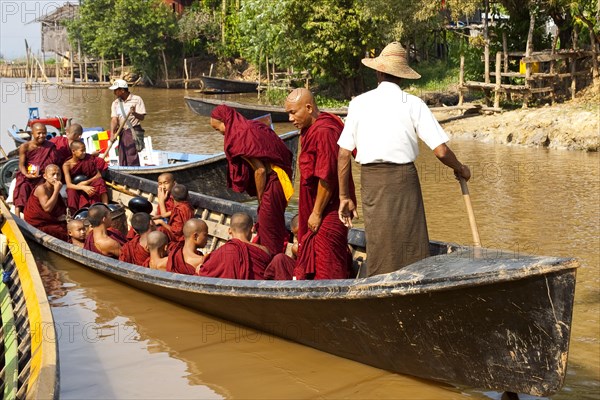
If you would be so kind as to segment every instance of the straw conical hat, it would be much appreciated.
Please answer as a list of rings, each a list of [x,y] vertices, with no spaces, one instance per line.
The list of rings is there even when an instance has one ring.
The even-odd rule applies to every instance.
[[[406,50],[397,42],[392,42],[386,46],[378,57],[372,58],[366,58],[362,59],[362,63],[366,66],[375,70],[401,78],[412,79],[418,79],[422,76],[408,66]]]

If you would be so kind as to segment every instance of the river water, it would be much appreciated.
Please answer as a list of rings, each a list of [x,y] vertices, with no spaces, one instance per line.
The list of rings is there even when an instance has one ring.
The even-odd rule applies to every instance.
[[[289,398],[498,399],[500,394],[448,386],[382,371],[206,316],[131,288],[38,249],[34,249],[39,258],[51,300],[59,338],[61,378],[61,398]],[[483,246],[526,253],[577,258],[581,264],[578,274],[566,386],[553,399],[600,399],[600,159],[598,154],[494,145],[464,140],[451,140],[450,146],[474,171],[469,187]],[[112,92],[105,89],[63,89],[38,87],[26,93],[22,80],[1,80],[0,129],[4,132],[13,124],[24,126],[28,107],[39,107],[41,115],[65,115],[86,126],[108,126]],[[183,95],[196,95],[192,91],[136,88],[132,90],[143,97],[148,113],[144,126],[155,148],[202,153],[222,151],[223,137],[210,128],[207,120],[187,110]],[[427,149],[423,148],[416,163],[419,169],[431,239],[469,244],[473,241],[459,186],[448,170],[439,163]],[[3,132],[0,143],[6,151],[15,147]],[[294,129],[290,124],[276,124],[278,134]],[[254,96],[232,96],[250,101]],[[355,181],[359,182],[358,171],[355,167]]]

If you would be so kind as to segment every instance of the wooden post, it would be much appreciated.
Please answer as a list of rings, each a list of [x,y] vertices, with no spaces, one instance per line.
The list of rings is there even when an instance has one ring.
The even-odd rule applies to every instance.
[[[164,54],[164,50],[161,50],[163,60],[163,64],[165,72],[165,81],[167,89],[169,89],[169,81],[168,70],[165,53]]]
[[[209,70],[209,75],[207,76],[212,76],[213,69],[214,65],[212,62]]]
[[[80,79],[80,83],[83,82],[83,76],[82,59],[81,50],[80,41],[78,41],[78,64]]]
[[[188,83],[189,77],[187,63],[187,58],[184,58],[184,70],[185,76],[184,87],[187,91],[188,87]]]
[[[500,100],[501,78],[501,73],[502,57],[502,53],[498,52],[496,54],[496,63],[495,68],[496,78],[496,82],[494,98],[494,108],[499,108],[500,106]]]
[[[84,59],[84,77],[83,82],[84,80],[87,84],[88,80],[87,65],[88,63],[87,56],[85,56]]]
[[[57,84],[61,82],[59,69],[58,54],[56,54],[55,66],[56,82]]]
[[[124,55],[122,52],[121,57],[121,67],[120,78],[123,79],[124,75]],[[163,59],[164,57],[164,51],[163,53]]]
[[[571,56],[570,61],[570,65],[571,85],[571,98],[575,100],[575,94],[577,85],[576,68],[576,58]]]
[[[485,70],[484,75],[484,82],[489,85],[490,81],[489,58],[489,34],[488,30],[489,8],[489,0],[485,0],[485,10],[484,33],[484,61],[485,65],[484,66]]]
[[[462,105],[464,100],[463,87],[464,89],[464,67],[465,59],[464,55],[461,54],[460,59],[459,81],[459,94],[458,92],[459,97],[458,106]]]
[[[71,45],[70,49],[69,58],[70,58],[69,62],[70,66],[70,78],[72,83],[75,82],[74,71],[74,55],[73,50]]]
[[[598,46],[596,45],[594,32],[590,29],[589,31],[590,41],[592,48],[592,55],[593,77],[593,81],[594,85],[600,85],[600,75],[598,61]],[[600,86],[598,89],[600,90]],[[600,8],[600,2],[599,5]]]
[[[269,60],[267,55],[266,57],[266,71],[267,85],[269,88],[270,84],[269,65]]]

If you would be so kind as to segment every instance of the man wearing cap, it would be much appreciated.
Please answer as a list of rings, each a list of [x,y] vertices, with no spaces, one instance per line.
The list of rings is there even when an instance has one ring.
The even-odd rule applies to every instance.
[[[140,166],[138,151],[143,150],[143,135],[144,131],[141,126],[141,121],[144,120],[146,113],[145,105],[141,97],[130,93],[128,89],[128,85],[126,81],[118,78],[109,89],[114,91],[116,98],[112,104],[111,109],[111,142],[117,139],[114,135],[122,121],[129,115],[121,133],[119,138],[118,153],[120,166]]]
[[[431,112],[422,100],[403,91],[399,86],[401,78],[417,80],[421,76],[408,66],[405,49],[398,43],[394,42],[384,48],[379,57],[362,59],[363,64],[377,71],[378,87],[355,98],[350,103],[344,129],[339,140],[338,168],[340,201],[339,217],[346,226],[351,226],[351,219],[358,216],[354,202],[349,194],[350,158],[353,149],[357,151],[355,159],[361,166],[361,190],[367,243],[367,264],[369,276],[392,272],[412,263],[429,256],[429,242],[422,196],[418,177],[414,162],[418,154],[418,137],[428,146],[442,163],[453,169],[457,178],[469,179],[471,175],[469,168],[460,162],[446,144],[449,139]]]

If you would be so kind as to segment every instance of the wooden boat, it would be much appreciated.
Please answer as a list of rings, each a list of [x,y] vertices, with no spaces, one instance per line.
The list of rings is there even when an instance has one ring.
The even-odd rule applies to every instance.
[[[0,284],[1,319],[2,326],[0,330],[0,391],[6,399],[49,399],[58,398],[59,388],[59,372],[57,356],[57,342],[53,318],[44,288],[33,256],[23,236],[4,202],[0,200],[0,224],[1,228],[0,243],[0,259],[2,263],[2,280]]]
[[[474,249],[449,243],[430,242],[432,256],[392,273],[368,278],[315,281],[245,281],[178,275],[123,263],[78,248],[47,235],[23,222],[18,222],[26,237],[67,258],[137,288],[209,314],[273,334],[333,354],[390,371],[453,384],[493,390],[544,396],[557,392],[563,385],[566,372],[577,263],[571,259],[527,255],[484,248]],[[190,199],[198,216],[207,222],[211,239],[204,251],[211,251],[226,240],[227,224],[232,213],[242,211],[256,215],[255,208],[242,204],[193,193]],[[143,195],[153,201],[157,192],[157,183],[110,170],[107,177],[112,200],[126,205],[133,195]],[[365,262],[365,236],[362,230],[352,229],[349,236],[356,268]]]
[[[201,76],[202,84],[200,92],[207,93],[240,93],[257,92],[259,82],[222,78],[207,76]]]
[[[212,99],[197,97],[193,97],[185,96],[185,100],[192,111],[202,116],[209,116],[214,108],[219,105],[224,104],[236,109],[240,114],[249,119],[255,118],[266,113],[270,113],[272,117],[273,122],[289,122],[289,116],[285,111],[284,107],[276,106],[249,104],[244,104],[237,102],[218,99]],[[322,108],[321,111],[328,112],[343,117],[347,116],[347,108]]]
[[[148,165],[137,167],[130,166],[124,167],[116,165],[116,159],[108,168],[156,181],[159,175],[163,173],[172,173],[178,183],[186,185],[190,191],[194,191],[226,199],[238,201],[246,201],[251,198],[245,193],[237,193],[227,187],[227,161],[224,153],[210,154],[196,154],[153,150],[151,143],[147,141],[147,146],[141,156],[155,159],[156,165]],[[18,169],[18,157],[5,161],[0,161],[0,187],[7,192],[14,176]],[[291,131],[280,136],[283,141],[293,154],[292,164],[295,172],[298,149],[299,135],[298,131]],[[13,129],[9,129],[9,133],[16,143],[17,134]],[[263,122],[270,124],[270,117]],[[265,114],[258,118],[265,119]],[[152,156],[144,155],[151,152]]]

